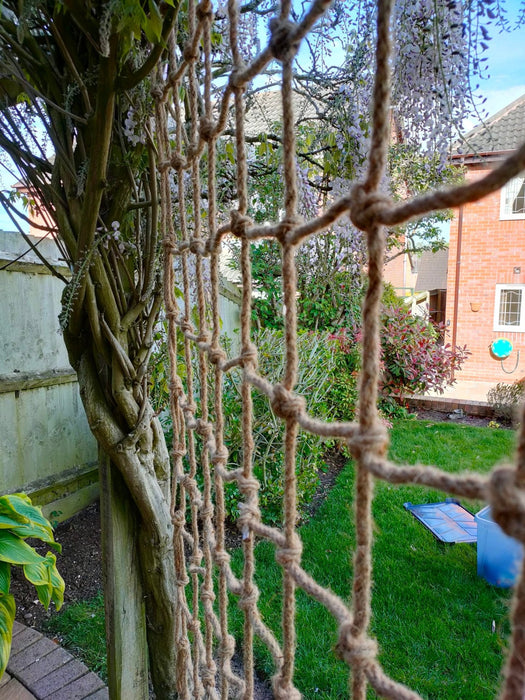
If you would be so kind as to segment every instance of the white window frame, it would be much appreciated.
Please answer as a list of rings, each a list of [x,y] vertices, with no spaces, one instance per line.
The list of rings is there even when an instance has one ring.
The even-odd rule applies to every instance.
[[[494,311],[494,320],[493,331],[503,331],[508,333],[513,332],[525,332],[525,284],[496,284]],[[503,325],[499,323],[501,296],[502,291],[507,290],[514,290],[518,289],[522,290],[522,294],[520,314],[520,321],[519,325]]]
[[[521,188],[525,181],[525,174],[522,173],[505,184],[501,190],[500,203],[500,220],[521,220],[525,219],[525,212],[521,213],[512,213],[512,205]]]

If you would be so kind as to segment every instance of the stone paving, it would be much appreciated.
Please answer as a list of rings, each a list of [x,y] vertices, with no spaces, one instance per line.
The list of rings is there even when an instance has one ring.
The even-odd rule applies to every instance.
[[[109,698],[108,690],[101,679],[78,660],[55,643],[37,631],[15,622],[13,629],[13,638],[10,658],[6,672],[0,680],[0,700],[105,700]]]

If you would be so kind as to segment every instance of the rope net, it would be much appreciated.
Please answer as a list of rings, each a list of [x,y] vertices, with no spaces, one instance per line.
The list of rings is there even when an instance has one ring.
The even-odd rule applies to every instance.
[[[172,499],[177,589],[177,649],[178,691],[180,698],[254,697],[253,642],[256,634],[271,653],[275,667],[273,690],[275,698],[290,700],[302,697],[293,684],[295,645],[295,594],[297,586],[328,609],[338,625],[336,652],[349,666],[350,697],[365,700],[368,684],[382,697],[414,700],[421,696],[387,676],[377,659],[378,645],[369,634],[372,569],[372,499],[376,478],[396,484],[417,483],[463,497],[488,500],[495,520],[511,535],[525,543],[525,420],[519,442],[516,466],[499,466],[488,475],[449,474],[431,466],[398,466],[385,459],[388,436],[378,418],[376,406],[379,370],[379,317],[386,228],[425,213],[473,202],[496,190],[525,168],[525,145],[481,181],[394,204],[380,191],[390,134],[390,20],[392,0],[378,3],[372,142],[366,178],[315,218],[304,222],[298,214],[291,68],[301,41],[328,6],[327,0],[315,0],[300,24],[290,20],[291,0],[283,0],[271,27],[270,43],[250,65],[244,65],[239,48],[239,5],[228,0],[229,37],[233,68],[219,102],[212,98],[211,32],[213,16],[210,0],[188,0],[188,41],[181,57],[172,38],[168,42],[170,58],[166,75],[158,75],[154,91],[164,240],[164,294],[169,329],[170,405],[174,425]],[[305,399],[293,392],[298,370],[295,249],[310,236],[323,235],[331,224],[345,215],[366,234],[368,249],[368,289],[363,308],[363,340],[358,423],[325,423],[307,414]],[[298,429],[347,443],[354,459],[356,472],[355,509],[356,537],[352,588],[346,601],[317,583],[301,565],[301,541],[296,529],[296,442]],[[248,219],[247,168],[245,136],[245,94],[248,84],[275,58],[281,67],[283,165],[285,196],[283,219],[269,226],[257,226]],[[252,342],[250,325],[252,289],[249,243],[268,236],[280,242],[285,313],[285,362],[282,380],[274,385],[258,372],[257,349]],[[263,525],[258,504],[259,483],[253,474],[252,391],[267,395],[275,415],[284,422],[284,526],[280,528]],[[240,352],[229,358],[220,341],[219,264],[223,239],[228,233],[239,239],[242,286]],[[256,602],[254,536],[272,541],[283,572],[281,643],[262,620]],[[525,580],[522,576],[516,586],[512,616],[513,630],[501,698],[521,700],[524,693],[525,659]],[[230,109],[234,115],[237,207],[230,212],[229,222],[218,226],[216,144],[227,127]],[[223,375],[235,367],[242,371],[242,467],[229,470],[222,402]],[[240,578],[233,573],[225,543],[225,483],[236,482],[243,498],[238,525],[242,533],[243,569]],[[242,679],[231,667],[236,643],[229,631],[228,608],[231,595],[244,614]],[[208,258],[211,280],[211,312],[205,298],[204,258]],[[174,261],[181,275],[184,303],[180,308],[175,296]],[[198,82],[196,62],[203,55],[205,76],[203,93]],[[186,366],[184,383],[175,370],[182,360]],[[203,205],[201,179],[206,182],[207,202]],[[193,297],[196,302],[198,321],[192,324]],[[184,109],[179,98],[185,94]]]

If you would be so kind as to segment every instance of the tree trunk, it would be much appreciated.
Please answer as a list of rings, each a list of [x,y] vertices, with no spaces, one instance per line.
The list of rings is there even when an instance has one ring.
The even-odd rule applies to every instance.
[[[138,513],[121,475],[104,452],[99,449],[99,471],[100,475],[102,540],[108,679],[111,700],[130,698],[137,700],[148,700],[149,696],[146,619],[144,597],[140,569],[137,565],[138,557],[138,541],[137,524],[139,520]]]
[[[125,500],[128,492],[134,503],[139,546],[138,556],[129,561],[132,565],[139,564],[141,580],[145,596],[147,641],[152,681],[157,697],[163,700],[176,699],[176,626],[175,619],[176,587],[173,542],[173,527],[170,510],[169,458],[163,434],[151,408],[147,406],[139,426],[132,433],[125,433],[117,423],[104,393],[94,361],[89,350],[85,349],[76,365],[81,396],[90,427],[104,453],[111,462],[110,476],[118,484],[118,477],[113,477],[116,468],[126,488],[117,498]],[[143,634],[134,622],[129,634]],[[107,571],[107,577],[121,576],[123,572]],[[114,550],[113,556],[122,556]],[[129,522],[130,509],[127,516]]]

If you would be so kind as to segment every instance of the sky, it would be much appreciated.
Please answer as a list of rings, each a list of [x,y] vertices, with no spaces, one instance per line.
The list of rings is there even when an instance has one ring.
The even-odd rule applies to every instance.
[[[491,31],[491,39],[488,43],[488,49],[482,54],[488,58],[487,63],[489,67],[487,78],[481,81],[479,93],[487,99],[484,106],[490,116],[525,93],[525,25],[512,32],[498,33]],[[509,18],[512,22],[516,17],[522,0],[506,0],[505,5],[508,11]],[[0,205],[0,230],[14,230],[14,225]],[[9,175],[1,173],[0,187],[9,187],[13,184]],[[478,120],[470,119],[465,121],[463,126],[466,131],[472,128]]]

